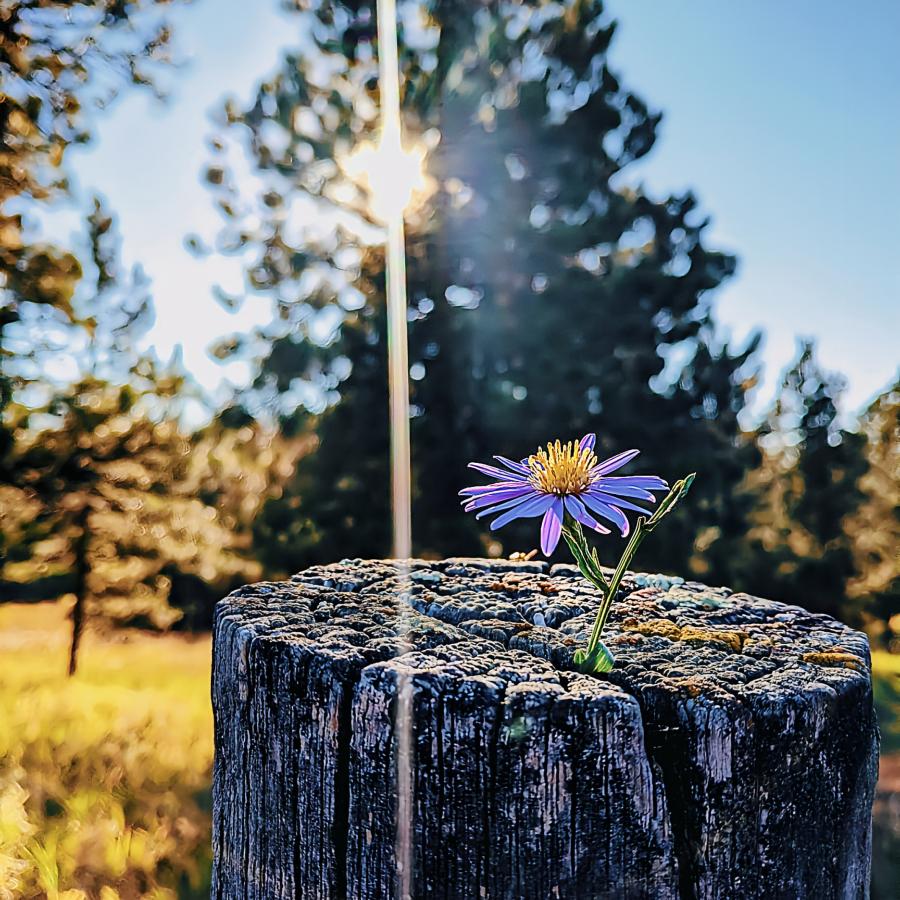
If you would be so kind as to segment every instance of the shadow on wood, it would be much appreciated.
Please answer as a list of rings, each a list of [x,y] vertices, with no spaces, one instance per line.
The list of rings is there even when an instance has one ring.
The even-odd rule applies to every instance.
[[[877,770],[877,735],[866,638],[824,615],[665,576],[627,575],[604,638],[618,661],[614,672],[598,678],[574,673],[571,657],[591,627],[597,597],[572,567],[459,559],[413,563],[408,581],[390,563],[354,561],[308,570],[288,582],[251,585],[218,604],[214,638],[213,694],[216,744],[214,787],[214,890],[215,898],[344,898],[380,900],[397,897],[406,880],[413,898],[744,898],[855,898],[867,895],[871,842],[870,815]],[[399,691],[408,690],[412,748],[411,870],[403,880],[397,870],[397,708]],[[405,639],[398,637],[398,603],[407,597]]]

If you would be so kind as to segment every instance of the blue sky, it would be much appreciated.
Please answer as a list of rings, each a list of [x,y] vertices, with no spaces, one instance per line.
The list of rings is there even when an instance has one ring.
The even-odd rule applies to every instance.
[[[609,5],[621,25],[610,58],[632,88],[665,114],[657,147],[630,175],[659,192],[692,186],[712,218],[710,240],[739,254],[738,276],[717,294],[718,318],[740,339],[755,327],[764,327],[767,383],[759,400],[767,399],[794,350],[797,335],[816,336],[824,364],[849,376],[848,406],[855,409],[892,378],[900,361],[900,252],[900,53],[900,4],[885,0],[856,5],[798,0],[787,3],[725,3],[703,0],[675,4],[641,0],[616,0]]]
[[[798,335],[816,336],[825,366],[848,375],[847,410],[857,409],[897,374],[900,321],[900,115],[900,55],[896,51],[900,4],[878,0],[855,6],[799,0],[748,4],[700,0],[677,4],[648,0],[613,0],[608,6],[620,25],[610,61],[629,87],[665,116],[656,149],[627,175],[656,195],[691,187],[712,219],[709,242],[739,254],[739,274],[715,296],[718,319],[738,342],[758,326],[767,332],[763,355],[767,376],[755,403],[759,409],[770,399],[780,371],[792,357]],[[240,263],[214,255],[198,261],[183,250],[184,235],[194,232],[211,239],[220,220],[199,177],[209,153],[204,142],[212,130],[209,118],[226,94],[249,98],[254,83],[276,67],[280,51],[298,40],[296,18],[279,12],[276,0],[256,0],[251,7],[239,0],[201,0],[172,14],[178,46],[189,62],[172,83],[171,98],[163,105],[145,96],[127,95],[98,125],[96,141],[70,158],[82,198],[95,189],[105,196],[119,217],[125,260],[141,263],[152,279],[157,318],[149,339],[164,358],[180,343],[187,367],[207,388],[246,377],[240,364],[224,368],[209,358],[206,347],[217,337],[266,319],[267,303],[250,301],[237,316],[223,311],[209,293],[216,282],[234,291],[241,283]],[[72,213],[61,213],[46,223],[51,235],[65,237],[73,228]]]

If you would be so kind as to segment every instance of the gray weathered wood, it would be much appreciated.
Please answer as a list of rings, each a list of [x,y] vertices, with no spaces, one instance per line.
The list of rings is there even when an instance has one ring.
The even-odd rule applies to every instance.
[[[663,576],[627,575],[606,632],[618,665],[607,677],[589,677],[573,672],[572,656],[592,623],[597,598],[572,567],[460,559],[412,563],[407,576],[392,563],[354,561],[308,570],[288,582],[249,585],[219,603],[215,623],[213,687],[216,747],[214,786],[214,890],[215,898],[386,898],[503,898],[854,898],[867,896],[871,807],[877,768],[876,735],[866,637],[830,619],[793,607]],[[398,847],[397,811],[411,803],[409,848]],[[398,758],[407,735],[410,791],[398,791]]]

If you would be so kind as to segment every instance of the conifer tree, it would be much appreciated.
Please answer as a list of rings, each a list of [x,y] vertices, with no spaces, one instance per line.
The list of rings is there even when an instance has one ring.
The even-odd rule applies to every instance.
[[[645,452],[633,471],[699,472],[690,528],[670,530],[646,564],[724,578],[734,543],[746,533],[746,503],[732,499],[757,453],[741,434],[736,417],[755,378],[751,347],[737,355],[718,341],[708,294],[734,271],[735,260],[704,244],[705,221],[692,194],[654,198],[628,182],[628,166],[652,149],[660,118],[607,67],[607,51],[616,30],[599,1],[487,3],[474,10],[446,0],[401,5],[402,101],[405,133],[427,145],[431,194],[407,216],[407,250],[413,415],[414,531],[418,552],[440,555],[528,548],[531,531],[511,529],[507,546],[458,512],[456,492],[467,482],[466,461],[495,453],[526,455],[542,441],[597,431],[601,454],[636,446]],[[321,447],[302,461],[294,485],[266,508],[259,530],[259,554],[278,542],[281,569],[342,555],[383,555],[389,546],[383,256],[365,190],[346,173],[345,159],[377,129],[377,77],[374,6],[367,2],[298,2],[311,45],[288,57],[246,110],[232,102],[208,177],[227,220],[219,246],[256,256],[247,273],[250,292],[269,296],[276,314],[271,326],[249,340],[233,339],[226,348],[239,353],[269,346],[245,403],[252,409],[276,402],[282,421],[317,430]],[[262,185],[256,198],[241,192],[225,163],[229,135],[249,135],[250,157]],[[694,555],[693,530],[706,536],[703,560]]]
[[[81,275],[79,260],[72,253],[26,233],[22,210],[67,194],[69,182],[65,162],[68,148],[89,141],[95,113],[108,106],[125,84],[151,86],[161,67],[169,62],[170,31],[161,13],[168,0],[5,0],[0,9],[0,70],[3,74],[3,89],[0,93],[0,418],[0,472],[5,455],[12,450],[12,429],[5,414],[21,381],[20,355],[28,356],[38,331],[73,321],[72,296]]]
[[[165,368],[138,350],[138,340],[153,314],[146,280],[140,271],[123,271],[112,218],[96,200],[86,226],[90,241],[90,265],[72,300],[75,323],[60,333],[58,346],[36,353],[33,363],[43,371],[46,396],[42,403],[32,402],[18,421],[13,459],[17,482],[37,512],[21,534],[19,566],[28,565],[32,582],[50,576],[53,595],[73,595],[69,674],[75,673],[81,639],[88,616],[166,627],[179,615],[166,605],[174,576],[185,571],[207,580],[256,574],[235,552],[235,536],[219,522],[216,510],[199,498],[191,472],[191,442],[179,426],[180,410],[190,387],[174,362]],[[74,377],[50,381],[53,360],[67,361]]]
[[[855,559],[855,573],[848,585],[848,594],[854,605],[853,613],[866,623],[867,630],[884,639],[895,650],[900,630],[900,502],[900,381],[896,381],[873,401],[862,416],[860,430],[865,442],[864,453],[868,468],[858,482],[864,498],[857,511],[846,524]],[[886,623],[893,623],[890,629],[885,627]]]
[[[802,341],[796,361],[786,370],[778,396],[759,438],[767,453],[761,480],[765,502],[757,515],[758,524],[752,535],[762,551],[757,558],[760,566],[755,587],[768,596],[850,619],[856,618],[846,599],[847,585],[855,570],[853,545],[847,529],[850,518],[857,514],[864,499],[859,481],[867,469],[863,435],[844,427],[836,404],[845,387],[843,378],[824,371],[816,358],[813,341]]]

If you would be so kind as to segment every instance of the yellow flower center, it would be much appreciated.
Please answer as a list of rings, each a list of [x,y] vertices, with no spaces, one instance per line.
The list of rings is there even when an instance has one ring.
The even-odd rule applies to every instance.
[[[531,472],[529,481],[540,492],[562,495],[580,494],[588,489],[592,482],[590,470],[598,461],[594,451],[586,447],[582,449],[577,441],[571,441],[563,444],[558,440],[554,443],[548,443],[546,449],[541,448],[528,457],[527,464]]]

